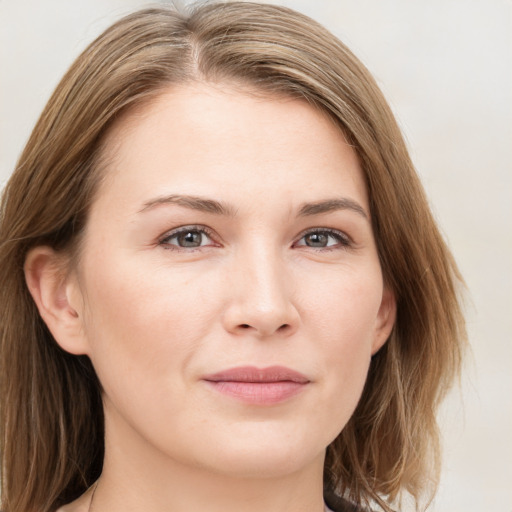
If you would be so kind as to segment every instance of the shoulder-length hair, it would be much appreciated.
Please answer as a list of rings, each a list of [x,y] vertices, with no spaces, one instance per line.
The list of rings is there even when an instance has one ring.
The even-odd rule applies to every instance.
[[[1,452],[3,512],[49,511],[81,495],[101,473],[104,450],[101,387],[87,356],[73,356],[60,349],[42,321],[25,284],[23,266],[28,249],[44,243],[64,252],[75,250],[102,172],[103,143],[110,126],[121,114],[152,99],[172,85],[197,81],[234,82],[268,93],[301,98],[331,116],[359,156],[369,194],[372,224],[385,281],[397,299],[397,318],[393,332],[384,347],[373,357],[363,395],[351,420],[327,450],[324,478],[326,488],[359,504],[378,504],[387,512],[404,491],[418,498],[431,495],[437,481],[439,455],[436,407],[458,371],[465,338],[464,324],[458,298],[460,275],[434,221],[396,121],[370,73],[341,42],[316,22],[287,8],[243,2],[207,3],[183,13],[171,8],[148,8],[123,18],[98,37],[72,65],[47,104],[4,191],[0,218]]]

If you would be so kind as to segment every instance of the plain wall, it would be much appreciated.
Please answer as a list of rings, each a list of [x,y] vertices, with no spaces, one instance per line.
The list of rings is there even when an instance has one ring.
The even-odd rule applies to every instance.
[[[402,127],[434,211],[468,284],[468,321],[472,353],[468,359],[460,390],[452,393],[442,410],[445,462],[440,491],[430,510],[436,512],[512,511],[512,336],[512,2],[508,0],[291,0],[280,2],[314,17],[340,37],[373,72],[391,104]],[[0,0],[0,183],[5,183],[39,114],[57,82],[80,51],[117,17],[148,2],[133,0]]]

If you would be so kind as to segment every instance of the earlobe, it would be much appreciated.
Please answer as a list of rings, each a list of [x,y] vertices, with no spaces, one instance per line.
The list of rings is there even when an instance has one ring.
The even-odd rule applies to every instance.
[[[78,287],[76,280],[67,270],[67,262],[64,257],[48,246],[38,246],[29,251],[25,260],[24,270],[26,283],[34,301],[43,320],[59,345],[69,353],[78,354],[87,354],[87,345],[83,330],[82,319],[74,299],[77,295]]]
[[[376,327],[374,337],[374,341],[372,345],[372,356],[379,351],[385,343],[389,337],[393,328],[396,318],[396,299],[393,291],[388,288],[384,288],[382,299],[377,318]]]

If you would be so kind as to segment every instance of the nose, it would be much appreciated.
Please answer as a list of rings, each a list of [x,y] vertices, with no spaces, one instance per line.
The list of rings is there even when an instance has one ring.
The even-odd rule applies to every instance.
[[[239,255],[235,264],[229,271],[229,286],[227,306],[224,312],[223,318],[224,328],[234,334],[250,334],[263,338],[274,336],[288,337],[296,331],[300,320],[299,314],[293,302],[293,296],[295,287],[293,281],[289,278],[284,263],[280,257],[270,251],[263,250]]]

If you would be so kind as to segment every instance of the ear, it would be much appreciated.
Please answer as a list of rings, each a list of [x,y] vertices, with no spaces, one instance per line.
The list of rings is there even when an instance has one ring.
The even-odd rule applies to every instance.
[[[373,343],[372,346],[372,357],[385,343],[390,335],[396,319],[396,299],[393,291],[386,287],[383,290],[382,300],[377,317]]]
[[[87,353],[87,344],[83,329],[83,320],[78,312],[82,307],[81,295],[75,273],[68,271],[68,259],[47,246],[39,246],[30,250],[25,260],[24,270],[26,283],[42,318],[57,342],[66,351],[77,355]]]

